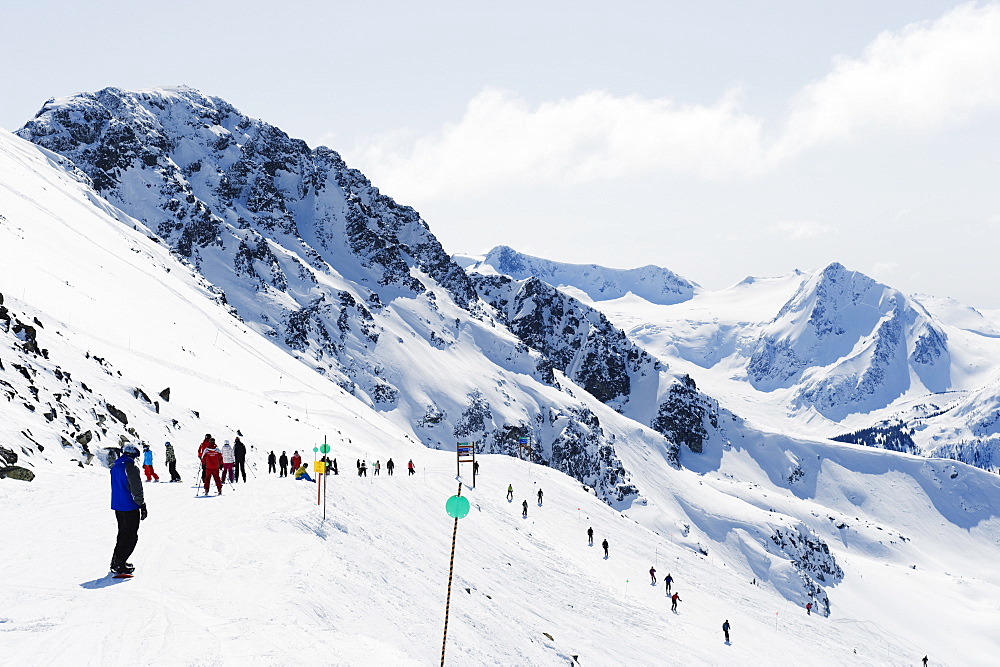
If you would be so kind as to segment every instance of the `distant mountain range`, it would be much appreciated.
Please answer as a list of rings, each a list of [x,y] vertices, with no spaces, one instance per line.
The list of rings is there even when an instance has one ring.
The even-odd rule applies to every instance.
[[[885,446],[886,437],[903,451],[949,457],[986,468],[1000,467],[1000,422],[995,408],[1000,402],[1000,363],[1000,326],[988,316],[952,301],[930,297],[911,297],[835,262],[816,272],[799,272],[777,279],[749,278],[726,290],[708,292],[665,269],[647,267],[630,272],[590,265],[573,265],[550,262],[500,246],[481,258],[459,257],[471,272],[522,275],[533,270],[567,293],[580,296],[600,310],[648,352],[675,369],[683,369],[732,410],[778,431],[790,430],[878,447]]]

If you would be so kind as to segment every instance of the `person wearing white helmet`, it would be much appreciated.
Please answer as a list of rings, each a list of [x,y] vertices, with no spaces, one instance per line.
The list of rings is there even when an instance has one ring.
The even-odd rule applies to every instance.
[[[111,561],[111,571],[116,574],[131,574],[135,568],[128,560],[137,545],[139,523],[148,516],[143,491],[143,487],[136,461],[140,454],[139,450],[134,444],[128,443],[122,449],[122,455],[111,465],[111,507],[115,512],[118,525],[118,534]]]

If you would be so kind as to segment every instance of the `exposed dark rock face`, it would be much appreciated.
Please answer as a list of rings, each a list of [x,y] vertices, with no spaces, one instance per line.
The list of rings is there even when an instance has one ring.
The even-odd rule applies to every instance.
[[[480,296],[497,310],[503,323],[526,345],[543,354],[537,365],[538,377],[549,383],[553,382],[552,369],[559,369],[600,401],[606,403],[619,399],[627,399],[631,390],[631,374],[657,373],[661,364],[628,340],[624,333],[612,325],[602,313],[586,306],[538,279],[516,281],[504,276],[476,276],[476,285]]]
[[[829,617],[830,611],[830,601],[823,586],[835,585],[843,580],[844,573],[831,553],[828,545],[803,526],[795,528],[779,528],[771,535],[771,540],[784,556],[789,558],[802,577],[804,599],[813,601],[819,613]]]
[[[693,379],[685,374],[677,383],[670,386],[665,400],[659,406],[658,413],[651,426],[655,430],[679,445],[686,445],[692,452],[701,453],[709,434],[706,426],[710,425],[714,429],[719,429],[718,404],[699,392]]]

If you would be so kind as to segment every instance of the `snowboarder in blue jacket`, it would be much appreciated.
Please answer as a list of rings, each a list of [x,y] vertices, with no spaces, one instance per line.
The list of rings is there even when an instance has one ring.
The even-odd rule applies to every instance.
[[[122,448],[122,455],[111,465],[111,507],[115,512],[118,525],[118,535],[111,561],[111,571],[117,574],[131,574],[135,567],[127,561],[137,544],[139,523],[147,517],[147,509],[144,501],[143,488],[136,462],[139,456],[139,449],[133,444],[129,443]]]

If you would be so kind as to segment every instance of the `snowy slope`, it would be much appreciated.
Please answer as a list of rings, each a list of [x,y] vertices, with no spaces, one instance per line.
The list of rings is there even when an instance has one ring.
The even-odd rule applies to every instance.
[[[18,581],[0,588],[0,645],[15,664],[41,662],[103,664],[219,662],[438,662],[451,524],[442,507],[456,488],[453,454],[425,449],[405,430],[234,317],[216,290],[165,248],[147,228],[102,201],[52,155],[5,134],[0,139],[0,278],[5,307],[22,325],[38,320],[31,346],[23,328],[1,326],[0,375],[16,392],[2,408],[4,442],[18,442],[19,462],[36,472],[35,482],[0,480],[0,522],[15,539],[0,552],[0,567],[17,573],[42,566],[46,580]],[[554,384],[533,389],[545,399],[545,429],[586,439],[584,428],[602,433],[639,493],[615,509],[568,475],[507,457],[485,456],[472,514],[461,522],[449,631],[449,659],[466,663],[564,664],[570,654],[594,664],[667,664],[823,661],[849,663],[913,662],[924,654],[951,664],[985,664],[1000,646],[990,632],[997,620],[998,477],[963,465],[843,444],[762,433],[723,410],[708,410],[693,391],[669,417],[713,426],[696,454],[639,423],[592,398],[560,369],[553,369]],[[319,521],[311,484],[261,477],[218,498],[195,499],[189,485],[148,484],[151,517],[142,527],[135,580],[110,586],[103,576],[114,531],[100,455],[87,464],[77,436],[90,429],[101,446],[142,438],[152,443],[160,463],[163,439],[177,444],[183,477],[190,482],[194,449],[205,431],[227,438],[241,429],[259,465],[265,450],[308,450],[327,437],[345,472],[354,458],[416,460],[418,476],[362,479],[343,474],[331,484],[328,522]],[[535,284],[500,281],[494,288],[518,307],[496,317],[516,322],[538,306],[600,326],[592,314]],[[662,588],[648,586],[649,565],[674,576],[683,601],[678,616],[670,615]],[[403,382],[455,382],[446,364],[426,378],[409,373],[410,356],[401,354],[396,370]],[[612,543],[609,561],[584,544],[586,524]],[[466,373],[488,378],[480,353],[461,347]],[[536,380],[511,374],[502,390],[519,395]],[[733,646],[723,645],[719,625],[727,617],[734,626]],[[831,616],[805,616],[801,606],[810,598]],[[129,424],[116,423],[107,403],[126,413]],[[547,493],[541,509],[531,503],[537,485]],[[502,500],[508,482],[516,486],[515,504]],[[408,297],[398,295],[386,308],[404,310]],[[520,518],[519,499],[531,502],[528,521]],[[940,623],[942,616],[964,619],[959,628]],[[160,408],[134,395],[138,387]],[[171,400],[156,398],[168,386]]]

